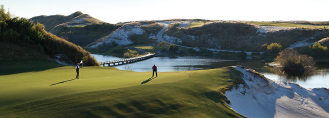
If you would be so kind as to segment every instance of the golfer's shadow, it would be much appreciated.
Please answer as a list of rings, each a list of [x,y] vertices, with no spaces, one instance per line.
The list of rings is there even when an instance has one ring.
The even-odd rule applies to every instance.
[[[141,84],[145,84],[153,79],[157,78],[156,77],[152,77],[142,82],[141,83]]]
[[[51,84],[50,86],[56,85],[64,83],[78,79],[76,78],[68,80],[67,80],[55,83]]]

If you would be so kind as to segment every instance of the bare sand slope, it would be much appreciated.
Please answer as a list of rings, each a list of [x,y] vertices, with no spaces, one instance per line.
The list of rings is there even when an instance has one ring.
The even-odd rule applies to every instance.
[[[275,82],[266,78],[261,75],[257,74],[254,70],[248,69],[241,67],[235,67],[236,70],[240,71],[243,75],[243,79],[245,82],[245,84],[240,84],[238,87],[226,92],[226,96],[231,102],[230,106],[236,111],[241,114],[247,117],[254,118],[273,118],[271,117],[280,118],[322,118],[329,117],[329,93],[328,89],[324,88],[306,89],[302,87],[297,84],[281,82]]]

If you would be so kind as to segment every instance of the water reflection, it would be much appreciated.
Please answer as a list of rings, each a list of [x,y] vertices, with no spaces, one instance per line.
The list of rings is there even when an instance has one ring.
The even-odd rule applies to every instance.
[[[324,77],[327,77],[329,72],[329,69],[319,69],[318,72],[318,74]]]
[[[185,57],[177,57],[173,58],[167,57],[154,57],[150,59],[130,64],[124,65],[114,66],[117,68],[121,70],[127,70],[139,72],[144,72],[153,70],[151,68],[154,64],[158,66],[158,71],[160,72],[177,71],[186,71],[193,70],[210,69],[224,67],[231,66],[240,65],[256,69],[265,66],[265,62],[259,61],[247,61],[225,60],[216,58],[196,57],[187,56]],[[119,58],[111,56],[105,56],[96,54],[92,54],[96,59],[97,61],[101,62],[115,60],[117,60],[121,58]]]
[[[296,77],[290,78],[286,76],[284,76],[277,74],[269,72],[263,72],[264,76],[272,80],[284,82],[290,82],[298,84],[302,86],[302,87],[309,88],[329,88],[329,70],[327,69],[322,69],[318,70],[315,70],[315,73],[312,75],[307,76],[302,78]]]
[[[211,63],[227,62],[232,60],[230,60],[212,59],[200,57],[178,57],[174,58],[164,57],[155,57],[150,59],[139,62],[134,63],[126,65],[120,65],[115,67],[122,70],[129,70],[139,72],[144,72],[153,70],[151,68],[154,64],[157,65],[158,69],[159,72],[178,71],[197,70],[203,69],[207,69],[210,67],[207,65],[211,65]]]
[[[98,62],[102,62],[114,60],[118,60],[122,59],[122,58],[111,56],[105,55],[95,54],[91,54],[94,58],[95,56],[95,58]]]
[[[262,71],[262,74],[264,74],[264,76],[272,80],[284,82],[290,82],[298,84],[306,88],[329,88],[329,68],[325,67],[323,67],[319,68],[320,66],[317,66],[318,68],[313,70],[312,73],[309,73],[302,76],[288,76],[281,73],[275,69],[274,69],[270,67],[265,67],[264,71]]]
[[[282,69],[283,68],[277,67],[265,66],[266,72],[268,72],[273,73],[277,75],[282,79],[288,82],[296,82],[297,80],[301,81],[305,81],[311,76],[319,74],[317,70],[314,68],[308,68],[302,73],[304,74],[298,75],[299,74],[295,75],[290,75],[285,73]]]

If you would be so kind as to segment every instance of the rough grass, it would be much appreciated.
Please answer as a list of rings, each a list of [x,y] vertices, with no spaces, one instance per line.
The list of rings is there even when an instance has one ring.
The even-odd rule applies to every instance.
[[[20,60],[4,61],[0,61],[0,75],[15,74],[15,73],[28,72],[37,71],[46,70],[52,68],[60,67],[61,65],[53,61],[51,61],[47,59],[43,58],[38,58],[40,59],[28,60]]]
[[[66,27],[71,27],[82,28],[88,25],[71,25],[73,26],[68,26]]]
[[[37,46],[29,45],[22,46],[17,44],[0,41],[0,69],[0,75],[9,74],[11,74],[23,72],[38,71],[52,68],[57,67],[61,66],[60,65],[54,61],[50,60],[49,57],[39,50]]]
[[[319,29],[329,29],[329,26],[327,25],[319,25],[305,24],[290,22],[262,22],[250,21],[252,22],[247,22],[247,23],[255,25],[266,26],[271,26],[286,27],[291,27],[304,28]]]
[[[230,69],[230,76],[232,80],[233,84],[234,82],[235,87],[238,87],[239,84],[245,84],[245,83],[242,78],[243,76],[243,75],[240,71],[232,69],[231,71]]]
[[[135,48],[146,50],[153,50],[155,48],[152,46],[136,46]]]
[[[141,72],[121,71],[113,68],[91,67],[80,68],[80,79],[74,79],[75,73],[73,67],[61,67],[38,72],[32,72],[0,76],[0,116],[8,118],[15,117],[31,117],[35,118],[42,117],[77,117],[81,118],[90,117],[96,118],[105,117],[163,117],[193,117],[197,118],[204,117],[242,117],[225,105],[223,94],[219,94],[221,89],[233,86],[230,75],[230,68],[224,68],[208,70],[169,72],[161,72],[157,78],[150,78],[152,72]]]
[[[206,24],[206,22],[202,21],[198,22],[191,22],[189,26],[189,28],[198,27],[200,27]]]
[[[118,25],[116,25],[104,23],[105,24],[93,24],[84,26],[80,25],[70,26],[72,27],[64,26],[58,27],[58,29],[59,31],[55,33],[56,35],[65,39],[75,44],[79,45],[83,47],[109,34],[120,26]]]

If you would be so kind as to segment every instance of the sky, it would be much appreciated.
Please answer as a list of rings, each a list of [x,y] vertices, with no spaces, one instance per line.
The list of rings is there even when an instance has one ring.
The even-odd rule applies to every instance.
[[[220,20],[234,20],[257,21],[286,21],[297,20],[320,21],[329,21],[329,0],[0,0],[0,3],[15,16],[29,18],[41,15],[53,15],[57,14],[64,15],[68,15],[78,11],[88,14],[96,18],[109,23],[114,23],[130,21],[151,20],[176,19],[197,19]]]

